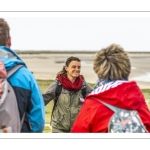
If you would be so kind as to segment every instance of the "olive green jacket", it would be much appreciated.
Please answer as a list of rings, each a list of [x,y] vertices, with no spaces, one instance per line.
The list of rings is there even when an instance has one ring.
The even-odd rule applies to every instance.
[[[52,115],[51,120],[52,132],[70,132],[71,130],[71,128],[78,114],[83,103],[83,102],[80,101],[80,98],[83,98],[81,90],[77,91],[69,91],[67,90],[62,87],[62,91],[58,98],[55,108]],[[44,101],[46,106],[51,100],[53,100],[55,97],[55,92],[57,84],[57,80],[51,84],[43,95]],[[86,94],[87,96],[90,92],[91,94],[92,88],[85,82],[87,81],[83,80],[82,88],[86,88]]]

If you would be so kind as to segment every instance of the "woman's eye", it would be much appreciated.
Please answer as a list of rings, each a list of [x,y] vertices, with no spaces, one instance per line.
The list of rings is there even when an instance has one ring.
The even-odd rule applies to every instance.
[[[72,66],[73,69],[77,68],[80,69],[82,67],[80,66]]]

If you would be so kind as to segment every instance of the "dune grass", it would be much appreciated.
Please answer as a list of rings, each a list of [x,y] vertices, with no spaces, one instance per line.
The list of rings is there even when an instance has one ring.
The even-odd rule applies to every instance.
[[[45,123],[48,124],[50,123],[51,118],[51,114],[54,102],[53,99],[49,104],[48,103],[46,107],[45,105],[46,114],[45,112],[45,119],[46,119]],[[37,80],[38,83],[42,93],[46,92],[45,91],[52,82],[54,82],[54,80]],[[149,108],[150,110],[150,89],[141,89],[141,90],[143,93]],[[47,133],[51,132],[51,128],[47,126],[45,126],[45,128],[43,132],[43,133]],[[92,86],[90,87],[94,87],[94,84],[88,83]]]

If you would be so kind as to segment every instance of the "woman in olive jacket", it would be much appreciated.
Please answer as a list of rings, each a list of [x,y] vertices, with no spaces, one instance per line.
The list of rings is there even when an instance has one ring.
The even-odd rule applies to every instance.
[[[48,88],[43,95],[44,101],[46,106],[51,100],[55,99],[54,100],[54,107],[52,113],[51,121],[50,125],[52,126],[52,132],[55,133],[63,132],[65,133],[70,132],[73,124],[79,112],[84,101],[84,97],[90,93],[91,93],[92,89],[87,83],[84,79],[82,75],[80,75],[81,63],[80,59],[76,57],[69,57],[66,61],[65,65],[62,70],[63,71],[58,72],[57,75],[55,82],[52,83]],[[56,87],[59,87],[57,86],[62,86],[59,96],[57,97],[56,91]]]

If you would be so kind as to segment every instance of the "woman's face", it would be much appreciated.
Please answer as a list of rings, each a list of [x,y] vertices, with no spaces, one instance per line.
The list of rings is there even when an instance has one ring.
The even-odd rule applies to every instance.
[[[65,70],[66,68],[68,78],[77,78],[80,74],[81,65],[80,62],[76,61],[71,61],[68,67],[66,65]]]

